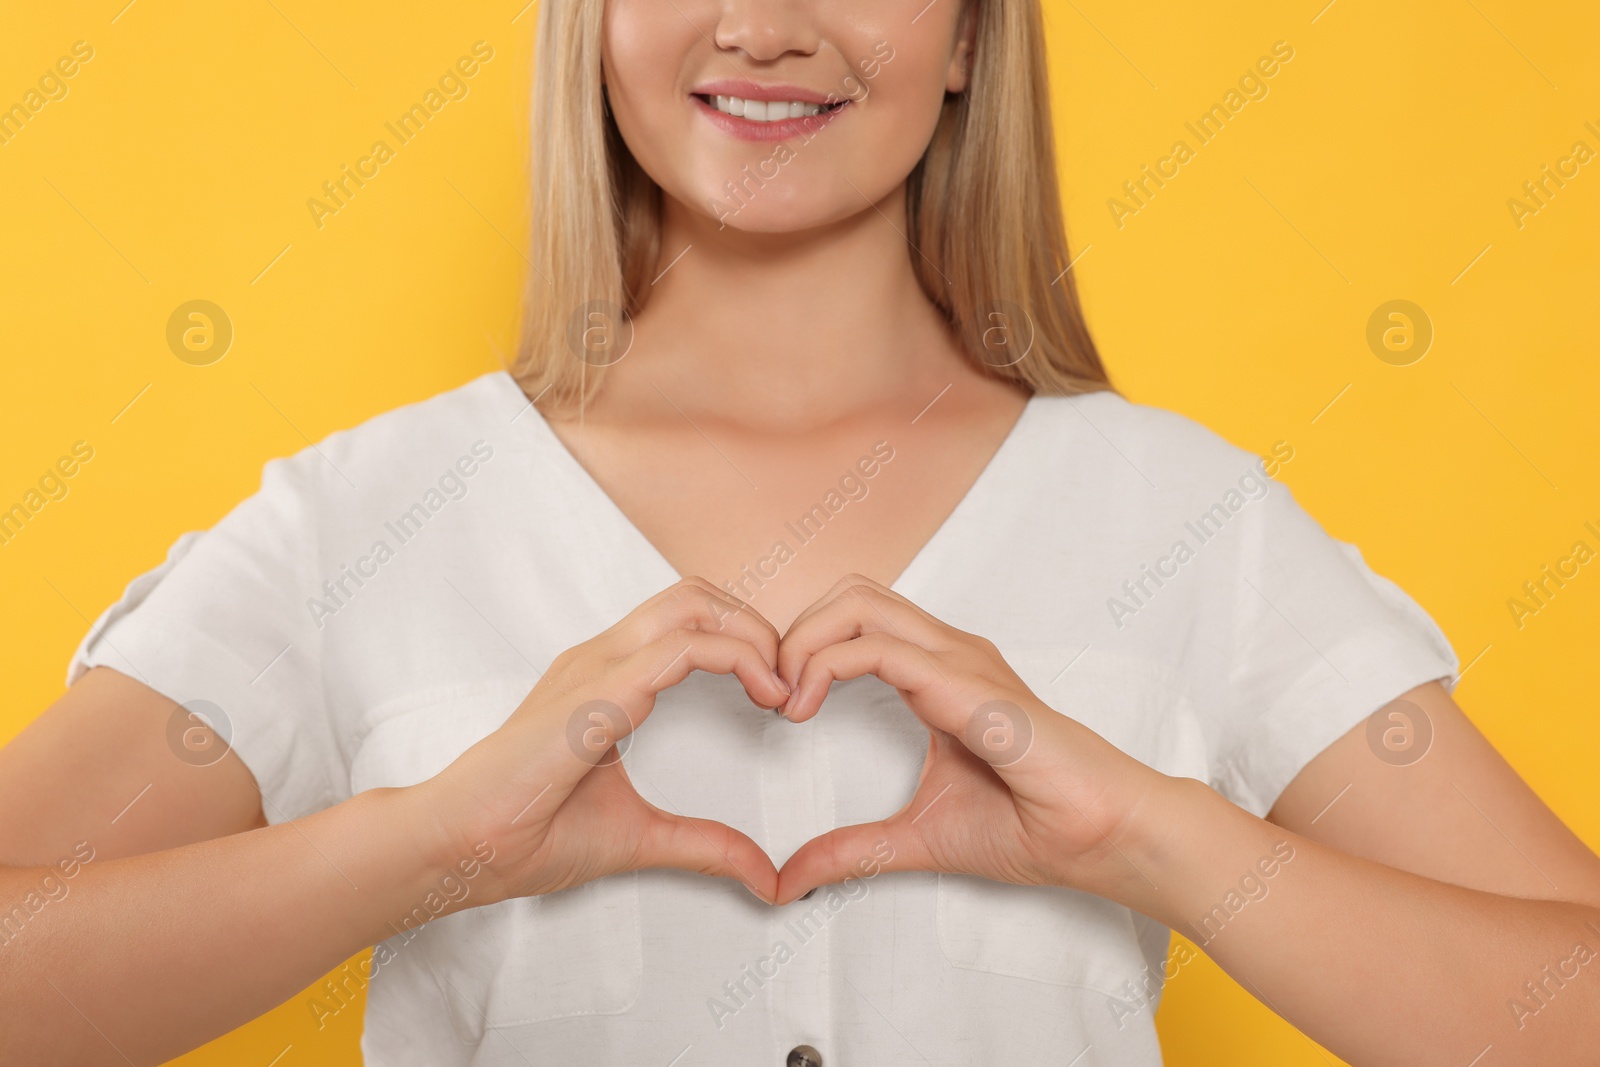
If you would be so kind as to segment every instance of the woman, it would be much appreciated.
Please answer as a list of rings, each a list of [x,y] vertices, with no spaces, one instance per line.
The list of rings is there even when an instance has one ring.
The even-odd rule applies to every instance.
[[[536,218],[525,343],[519,364],[267,464],[261,490],[206,533],[186,535],[94,625],[71,663],[69,692],[0,755],[0,899],[25,901],[7,918],[0,1059],[7,1063],[157,1063],[258,1015],[374,942],[372,966],[323,987],[304,1007],[325,1022],[370,983],[363,1047],[370,1064],[1158,1064],[1152,1016],[1176,928],[1294,1024],[1354,1064],[1577,1062],[1595,1050],[1600,983],[1576,978],[1600,941],[1600,864],[1486,744],[1451,699],[1459,661],[1426,612],[1313,522],[1259,460],[1182,417],[1127,402],[1112,389],[1081,321],[1057,211],[1037,6],[1020,0],[793,0],[545,0],[534,105]]]

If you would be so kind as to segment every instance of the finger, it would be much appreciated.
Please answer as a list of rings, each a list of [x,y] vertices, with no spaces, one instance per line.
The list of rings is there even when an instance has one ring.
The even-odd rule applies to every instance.
[[[1059,747],[1062,719],[1036,701],[1001,686],[980,669],[983,662],[947,652],[934,652],[884,633],[867,635],[823,649],[809,660],[783,713],[794,722],[804,722],[818,713],[833,682],[872,674],[899,690],[907,705],[925,725],[950,736],[955,744],[985,763],[1013,788],[1022,781],[1060,769],[1060,761],[1046,755]]]
[[[835,599],[845,590],[853,586],[862,585],[889,591],[881,584],[856,572],[850,572],[840,578],[823,594],[793,617],[784,635],[785,639],[801,623],[810,616],[816,613],[821,607]]]
[[[655,695],[681,682],[692,671],[697,669],[716,674],[732,674],[739,679],[753,702],[764,708],[780,707],[789,697],[788,685],[775,675],[767,661],[753,645],[737,637],[682,628],[668,631],[655,640],[637,649],[613,668],[641,699],[638,717],[632,717],[632,728],[636,728],[653,705]]]
[[[906,818],[904,811],[887,820],[840,827],[808,841],[789,858],[778,872],[775,905],[788,904],[818,886],[841,884],[852,878],[862,879],[874,877],[885,870],[934,870],[933,859],[922,838]]]
[[[842,579],[822,598],[793,622],[779,644],[777,672],[791,684],[798,678],[808,658],[819,649],[869,633],[882,632],[931,648],[947,647],[958,632],[929,615],[912,602],[871,580],[852,574]]]
[[[769,666],[776,668],[779,636],[775,626],[748,603],[716,587],[707,580],[698,576],[689,576],[653,597],[628,617],[627,624],[619,633],[620,638],[634,646],[647,643],[674,629],[684,628],[713,633],[724,633],[747,641],[762,653]]]
[[[890,598],[899,600],[907,604],[911,602],[885,585],[857,572],[852,572],[844,575],[837,581],[822,595],[793,618],[784,636],[786,638],[795,632],[796,627],[830,603],[856,589],[872,590]]]
[[[563,779],[574,781],[595,766],[612,766],[621,760],[618,744],[636,730],[653,711],[658,693],[680,683],[693,670],[736,675],[757,707],[775,708],[789,696],[787,686],[772,672],[754,646],[729,636],[679,628],[609,664],[606,673],[583,684],[570,698],[570,707],[553,706],[548,728],[564,731],[566,747],[582,767]]]
[[[954,658],[887,633],[876,631],[817,650],[806,662],[783,713],[794,722],[805,722],[819,711],[833,682],[873,674],[902,692],[914,712],[929,726],[960,735],[975,708],[984,700],[1000,696],[991,684],[965,670]]]
[[[778,874],[768,855],[748,836],[716,820],[686,817],[652,809],[654,813],[647,825],[635,865],[639,868],[671,868],[738,880],[763,901],[770,903],[777,897]]]

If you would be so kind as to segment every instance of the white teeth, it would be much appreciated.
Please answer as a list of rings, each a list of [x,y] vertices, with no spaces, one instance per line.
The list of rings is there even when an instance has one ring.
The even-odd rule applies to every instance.
[[[724,96],[715,96],[710,99],[716,109],[725,113],[757,122],[770,122],[817,115],[821,114],[828,109],[821,105],[795,101],[760,101]]]

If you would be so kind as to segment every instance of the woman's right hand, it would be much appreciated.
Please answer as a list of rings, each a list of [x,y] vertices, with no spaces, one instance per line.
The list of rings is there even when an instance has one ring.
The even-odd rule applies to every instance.
[[[560,654],[503,726],[472,746],[438,775],[416,786],[438,820],[440,831],[465,860],[485,841],[494,849],[488,888],[493,900],[555,892],[610,874],[642,868],[676,868],[739,880],[765,902],[775,898],[778,875],[768,855],[749,837],[721,823],[663,811],[642,799],[629,781],[616,746],[651,714],[657,694],[679,683],[694,669],[737,676],[758,708],[781,708],[789,688],[775,673],[778,631],[750,606],[698,577],[689,577],[657,594],[601,634]]]

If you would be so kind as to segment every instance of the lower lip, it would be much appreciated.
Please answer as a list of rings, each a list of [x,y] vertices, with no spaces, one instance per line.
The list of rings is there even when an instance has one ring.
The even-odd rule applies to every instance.
[[[838,108],[821,114],[768,122],[757,122],[720,111],[697,96],[689,97],[699,110],[720,129],[734,137],[749,141],[778,141],[806,135],[813,135],[825,127],[851,106],[851,101],[846,101]]]

